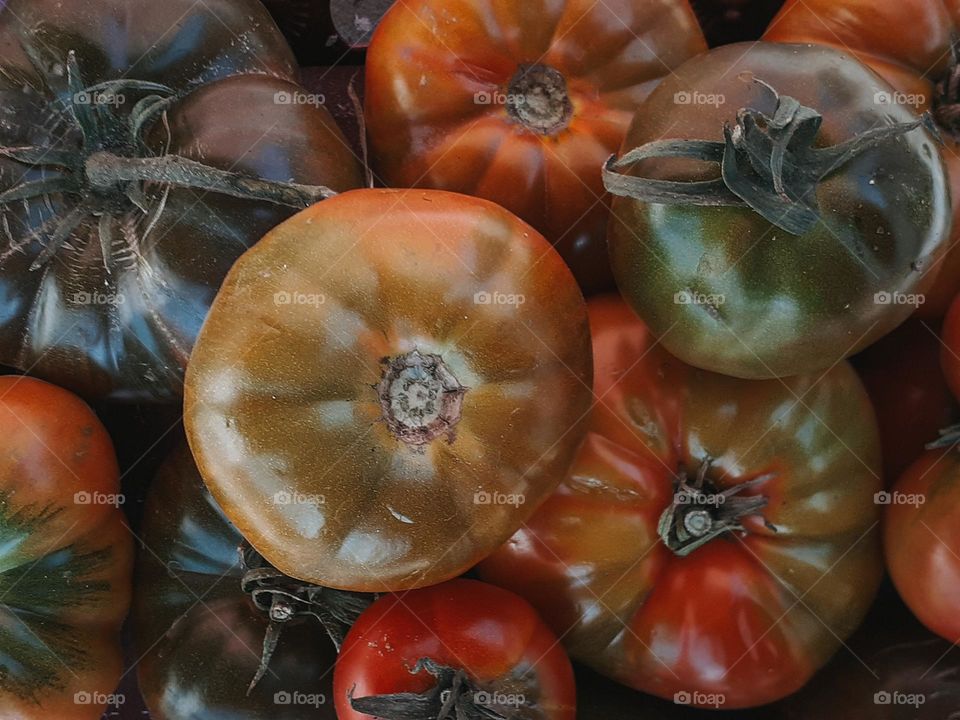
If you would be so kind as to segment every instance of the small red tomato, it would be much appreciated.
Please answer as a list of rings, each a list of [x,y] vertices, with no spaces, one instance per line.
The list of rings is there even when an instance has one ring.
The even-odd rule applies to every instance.
[[[945,319],[941,333],[942,346],[941,353],[941,364],[947,383],[956,397],[960,398],[960,295],[953,302]]]
[[[529,720],[572,720],[575,716],[575,688],[572,667],[559,641],[525,600],[506,590],[474,580],[460,579],[406,593],[384,595],[362,614],[345,638],[334,674],[335,707],[340,720],[360,720],[420,717],[522,717]]]
[[[912,319],[857,357],[854,362],[876,410],[880,432],[885,484],[892,485],[915,459],[921,455],[927,442],[936,437],[939,429],[956,422],[958,408],[941,369],[941,345],[936,327],[917,319]]]
[[[960,642],[960,519],[960,447],[932,449],[923,454],[902,476],[891,491],[880,498],[887,505],[884,520],[884,549],[887,566],[900,595],[916,616],[932,631],[952,642]]]

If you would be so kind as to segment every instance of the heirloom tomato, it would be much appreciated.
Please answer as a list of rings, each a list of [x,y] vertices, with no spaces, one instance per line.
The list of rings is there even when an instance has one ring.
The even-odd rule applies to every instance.
[[[495,201],[531,224],[555,245],[587,293],[613,286],[604,241],[609,210],[599,170],[603,163],[620,146],[635,107],[672,68],[707,48],[688,0],[559,0],[407,0],[394,4],[375,33],[367,57],[366,110],[374,169],[389,186],[426,187],[469,193]]]
[[[954,643],[960,643],[960,528],[960,448],[955,447],[936,447],[927,451],[910,466],[890,491],[881,497],[886,505],[884,519],[884,547],[887,567],[902,598],[921,622],[934,632]]]
[[[558,484],[581,440],[590,399],[591,351],[585,303],[568,269],[542,236],[505,210],[484,199],[431,190],[358,190],[324,201],[280,225],[241,258],[228,275],[200,335],[188,369],[185,396],[185,427],[202,476],[228,517],[267,560],[288,575],[329,587],[380,592],[433,584],[461,574],[507,539]]]
[[[0,455],[0,717],[16,720],[94,720],[100,717],[119,681],[122,665],[120,628],[129,608],[133,543],[122,514],[117,464],[110,438],[90,408],[71,393],[39,380],[15,376],[0,377],[0,430],[5,448]]]
[[[601,298],[591,302],[596,401],[588,425],[588,436],[561,486],[505,545],[478,566],[481,577],[527,597],[566,645],[572,657],[625,684],[670,700],[678,696],[702,707],[740,708],[771,702],[798,689],[857,626],[870,605],[883,572],[875,492],[881,489],[878,434],[869,399],[850,365],[840,362],[828,372],[780,380],[746,381],[695,369],[669,356],[620,299]]]
[[[576,696],[572,666],[558,640],[525,600],[503,589],[473,580],[459,579],[423,589],[382,597],[360,616],[347,635],[334,674],[334,700],[339,720],[400,720],[404,718],[523,718],[527,720],[574,720]]]
[[[960,295],[951,306],[943,323],[941,335],[941,366],[947,382],[955,397],[960,398]]]
[[[303,98],[291,52],[263,6],[256,0],[90,0],[9,0],[0,14],[0,361],[74,389],[85,396],[177,402],[182,391],[182,370],[210,302],[227,269],[240,253],[277,223],[330,192],[360,185],[360,170],[328,112]]]
[[[946,173],[937,144],[910,108],[875,103],[874,97],[893,88],[854,58],[823,46],[747,43],[715,49],[685,63],[660,84],[639,108],[618,161],[609,163],[604,177],[615,195],[609,243],[617,283],[627,300],[674,355],[694,366],[743,378],[780,377],[828,368],[887,334],[911,314],[935,275],[924,271],[938,262],[950,231],[950,203]]]
[[[329,611],[328,591],[297,585],[260,561],[205,488],[185,443],[180,444],[161,466],[148,499],[142,534],[143,549],[138,560],[134,612],[134,624],[140,686],[154,720],[301,720],[306,716],[335,720],[331,694],[336,647],[316,617]],[[369,603],[355,598],[360,604],[355,614]]]
[[[960,197],[960,115],[957,111],[960,100],[960,66],[955,42],[960,28],[960,6],[953,0],[900,0],[877,2],[866,0],[787,0],[764,34],[764,39],[777,42],[814,43],[832,47],[855,56],[887,81],[891,87],[875,90],[873,100],[880,110],[892,110],[897,106],[920,113],[930,111],[939,133],[953,197]],[[956,248],[960,229],[960,203],[954,203],[953,225],[948,252],[942,260],[920,270],[936,277],[935,283],[926,291],[926,301],[916,311],[924,317],[939,317],[945,313],[953,297],[960,289],[960,249]]]

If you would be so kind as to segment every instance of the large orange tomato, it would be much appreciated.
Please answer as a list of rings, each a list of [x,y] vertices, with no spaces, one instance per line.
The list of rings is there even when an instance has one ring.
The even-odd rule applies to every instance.
[[[874,493],[881,489],[878,432],[867,395],[851,367],[844,362],[825,373],[765,381],[746,381],[695,369],[668,355],[622,301],[602,298],[591,303],[597,402],[590,417],[588,437],[561,486],[512,539],[479,567],[481,577],[525,596],[565,642],[572,657],[632,687],[686,704],[737,709],[771,702],[797,690],[835,651],[860,622],[872,602],[883,571]]]
[[[531,224],[556,246],[587,292],[613,285],[604,244],[609,207],[601,179],[601,164],[619,148],[636,107],[665,74],[707,46],[687,0],[560,0],[407,0],[395,4],[382,20],[369,48],[366,81],[366,110],[374,168],[391,186],[435,188],[469,193],[495,201]]]
[[[273,566],[303,581],[347,590],[384,591],[429,585],[461,574],[507,539],[558,484],[582,438],[590,398],[591,354],[585,303],[568,269],[543,237],[507,211],[483,199],[430,190],[356,190],[323,202],[277,227],[236,263],[214,304],[189,365],[185,396],[185,427],[201,473],[226,515]]]

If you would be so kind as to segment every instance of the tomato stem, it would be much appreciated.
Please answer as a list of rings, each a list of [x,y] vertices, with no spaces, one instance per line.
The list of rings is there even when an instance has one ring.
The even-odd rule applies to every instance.
[[[286,576],[267,562],[251,545],[245,543],[239,547],[241,566],[244,570],[241,580],[241,590],[250,596],[255,606],[268,615],[269,623],[265,634],[260,662],[257,671],[248,688],[249,695],[266,673],[284,627],[297,618],[313,618],[320,622],[339,653],[345,634],[358,617],[375,599],[374,595],[332,589],[306,583]]]
[[[727,532],[745,531],[739,520],[745,516],[758,514],[767,504],[767,497],[760,495],[739,496],[743,490],[774,478],[773,474],[764,474],[750,481],[734,485],[722,491],[717,490],[706,480],[711,460],[707,458],[702,462],[693,484],[689,484],[686,470],[681,468],[676,477],[676,489],[672,503],[662,512],[658,525],[658,533],[666,546],[679,556],[685,556]],[[777,531],[771,524],[765,523],[770,530]]]
[[[573,114],[573,106],[568,93],[566,81],[563,75],[554,68],[540,64],[524,64],[520,66],[507,87],[506,105],[508,114],[513,120],[536,133],[544,135],[553,135],[565,129],[569,124]]]
[[[414,675],[424,671],[436,678],[434,685],[422,693],[407,692],[354,698],[352,688],[349,695],[349,700],[354,711],[385,720],[504,720],[509,716],[503,713],[495,701],[499,694],[480,689],[464,670],[441,665],[428,658],[421,658],[409,672]]]
[[[751,76],[752,80],[770,90],[776,96],[777,104],[773,117],[751,108],[739,109],[735,126],[724,124],[724,141],[676,139],[654,141],[629,151],[619,158],[612,156],[603,167],[605,189],[615,195],[658,204],[750,208],[774,225],[794,235],[802,235],[822,221],[816,191],[820,182],[859,155],[885,142],[923,126],[936,136],[936,129],[930,116],[870,129],[834,146],[817,148],[815,144],[823,119],[820,113],[791,97],[779,94],[769,84]],[[645,159],[684,158],[719,164],[721,176],[713,180],[680,181],[645,178],[636,174],[636,165]]]

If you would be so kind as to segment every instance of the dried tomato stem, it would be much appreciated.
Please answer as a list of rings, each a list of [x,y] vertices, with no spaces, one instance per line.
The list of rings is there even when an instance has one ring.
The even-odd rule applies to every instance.
[[[158,157],[121,157],[108,152],[97,152],[87,158],[85,164],[86,178],[92,187],[102,191],[117,189],[129,182],[151,182],[207,191],[253,201],[264,201],[301,209],[338,194],[326,186],[313,186],[266,180],[216,168],[175,155],[166,155]]]
[[[803,235],[822,220],[816,190],[821,181],[858,156],[884,142],[924,126],[936,136],[936,130],[930,117],[873,128],[831,147],[814,147],[823,120],[821,114],[788,96],[781,96],[768,84],[753,78],[776,95],[776,111],[772,117],[754,109],[739,109],[735,126],[724,125],[724,141],[692,140],[664,140],[652,142],[630,151],[618,159],[613,155],[605,165],[602,173],[606,189],[614,195],[659,204],[750,208],[778,227],[794,235]],[[687,182],[646,178],[634,173],[636,162],[656,158],[687,158],[720,164],[721,176],[713,180]]]

